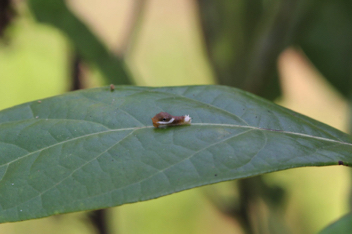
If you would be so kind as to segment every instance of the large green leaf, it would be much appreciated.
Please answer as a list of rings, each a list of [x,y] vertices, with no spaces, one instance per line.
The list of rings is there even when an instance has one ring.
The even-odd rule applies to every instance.
[[[112,92],[107,87],[69,93],[64,95],[20,105],[0,112],[0,222],[24,220],[62,213],[108,207],[155,198],[182,190],[226,180],[237,179],[295,167],[335,165],[339,164],[352,165],[352,143],[349,136],[326,125],[240,90],[223,86],[203,86],[152,88],[125,86],[119,86]],[[175,115],[189,114],[193,119],[192,125],[162,129],[156,129],[152,126],[151,117],[162,110]]]

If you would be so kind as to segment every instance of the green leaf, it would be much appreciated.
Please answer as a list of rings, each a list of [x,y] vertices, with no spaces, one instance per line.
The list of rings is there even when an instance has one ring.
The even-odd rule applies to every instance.
[[[94,34],[89,30],[87,26],[78,19],[66,6],[65,1],[59,0],[29,0],[28,4],[38,21],[52,25],[63,31],[69,38],[82,58],[96,65],[100,70],[107,80],[107,84],[113,83],[124,84],[130,84],[134,81],[130,77],[130,75],[123,61],[112,54]]]
[[[343,234],[350,233],[352,229],[352,213],[349,213],[327,227],[320,232],[318,233],[321,234]]]
[[[113,92],[108,87],[79,91],[17,106],[0,112],[0,222],[17,221],[76,211],[102,208],[151,199],[198,186],[302,166],[352,165],[352,143],[349,136],[326,125],[240,90],[223,86],[199,86],[156,88],[125,86],[117,86]],[[150,118],[162,110],[174,115],[190,114],[193,123],[189,126],[170,127],[165,129],[154,129]]]

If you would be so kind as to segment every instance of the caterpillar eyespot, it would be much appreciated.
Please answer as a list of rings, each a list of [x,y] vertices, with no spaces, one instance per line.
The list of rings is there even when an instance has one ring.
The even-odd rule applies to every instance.
[[[188,115],[180,116],[173,116],[170,114],[166,112],[161,112],[157,114],[152,118],[153,125],[155,128],[159,128],[171,126],[175,126],[182,125],[191,124],[191,122],[192,118]]]

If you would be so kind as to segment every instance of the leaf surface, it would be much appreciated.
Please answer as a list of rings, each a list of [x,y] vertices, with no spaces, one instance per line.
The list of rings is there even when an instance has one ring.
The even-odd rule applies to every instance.
[[[125,86],[117,86],[113,92],[107,87],[80,91],[20,105],[0,112],[0,222],[24,220],[75,211],[97,209],[150,199],[195,187],[227,180],[232,180],[295,167],[335,165],[339,164],[352,165],[352,144],[349,136],[324,124],[237,89],[223,86],[195,86],[156,88]],[[192,125],[160,129],[155,129],[152,125],[151,117],[162,111],[175,115],[189,114],[192,118]]]
[[[349,213],[322,230],[319,234],[343,234],[350,233],[352,229],[352,213]]]

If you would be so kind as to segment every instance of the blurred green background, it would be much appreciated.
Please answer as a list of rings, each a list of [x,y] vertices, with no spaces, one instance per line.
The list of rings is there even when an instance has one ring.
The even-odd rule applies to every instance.
[[[268,1],[222,1],[156,0],[107,0],[103,1],[85,0],[70,0],[65,2],[69,10],[81,21],[74,24],[69,16],[59,18],[66,13],[61,9],[60,0],[34,0],[28,1],[5,1],[16,13],[5,29],[0,44],[0,110],[25,102],[65,93],[73,89],[73,76],[78,76],[80,88],[91,88],[112,83],[119,84],[119,70],[110,67],[123,65],[131,79],[120,83],[128,82],[145,86],[163,86],[213,84],[218,83],[238,87],[270,99],[282,105],[347,132],[349,125],[349,86],[351,58],[351,34],[347,29],[352,21],[345,15],[352,9],[347,1],[337,1],[331,4],[327,1]],[[232,213],[246,200],[246,213],[253,228],[253,233],[315,233],[349,211],[350,181],[350,170],[346,167],[332,166],[319,168],[302,168],[272,173],[261,177],[260,184],[265,185],[269,194],[264,196],[258,193],[249,201],[241,197],[244,181],[226,182],[182,192],[150,201],[126,205],[106,210],[109,232],[122,234],[172,233],[244,233],[241,218]],[[0,233],[68,233],[97,233],[96,227],[89,221],[88,214],[84,212],[0,225]],[[75,25],[80,28],[80,22],[87,27],[87,31],[66,26]],[[99,45],[100,40],[109,53],[102,48],[95,50],[94,45]],[[98,40],[91,39],[89,33],[93,33]],[[248,180],[247,184],[255,186],[255,182]],[[52,11],[46,9],[52,3]],[[111,51],[116,57],[108,57]],[[51,17],[59,17],[50,22]],[[37,20],[49,23],[42,24]]]

